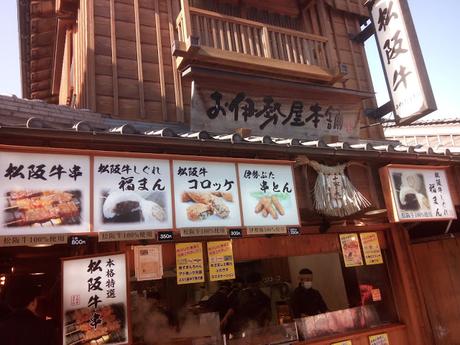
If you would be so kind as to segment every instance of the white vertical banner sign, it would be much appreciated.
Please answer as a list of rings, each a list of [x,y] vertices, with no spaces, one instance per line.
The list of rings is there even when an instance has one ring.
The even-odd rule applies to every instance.
[[[372,2],[371,15],[375,27],[377,43],[382,63],[386,73],[387,84],[394,106],[395,114],[399,117],[401,122],[411,122],[437,109],[430,83],[410,13],[408,5],[406,0],[379,0]]]
[[[0,152],[0,196],[3,201],[2,210],[0,214],[0,235],[31,235],[86,232],[90,232],[90,158],[87,156],[56,154],[22,153],[16,152]]]
[[[69,258],[62,261],[63,286],[63,298],[62,302],[63,310],[63,344],[67,345],[79,343],[115,344],[129,344],[128,311],[128,298],[126,254],[116,254],[73,259]]]

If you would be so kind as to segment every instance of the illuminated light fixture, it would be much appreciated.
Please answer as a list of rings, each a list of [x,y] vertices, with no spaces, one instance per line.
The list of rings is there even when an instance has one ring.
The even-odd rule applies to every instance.
[[[43,243],[39,244],[29,245],[29,247],[41,248],[45,247],[49,247],[53,245],[54,244],[46,243]]]
[[[29,273],[29,275],[36,276],[46,275],[45,274],[45,272],[32,272],[34,273]]]
[[[371,210],[364,213],[364,215],[368,216],[372,216],[379,215],[383,214],[387,212],[387,209],[374,209],[376,210]]]

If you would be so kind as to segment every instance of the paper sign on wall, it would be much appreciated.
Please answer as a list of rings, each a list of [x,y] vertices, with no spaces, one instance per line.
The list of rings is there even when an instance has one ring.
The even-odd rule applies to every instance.
[[[202,161],[182,161],[174,160],[173,166],[176,224],[177,228],[212,227],[226,227],[241,226],[241,221],[238,191],[238,184],[235,163],[214,162]]]
[[[196,283],[204,282],[204,269],[203,250],[201,242],[195,242],[191,243],[176,243],[176,260],[177,282],[178,285]]]
[[[126,254],[114,254],[110,255],[72,259],[66,259],[62,261],[63,287],[63,344],[67,345],[74,344],[83,338],[88,342],[101,342],[113,344],[128,344],[129,340],[128,315],[127,304],[128,296],[126,268]]]
[[[89,157],[73,155],[46,154],[8,152],[0,152],[0,198],[4,200],[0,214],[0,235],[24,235],[35,234],[39,235],[48,234],[86,232],[90,232],[90,161]]]
[[[244,225],[249,227],[260,226],[276,226],[299,225],[299,220],[292,168],[290,165],[278,165],[246,164],[238,163]]]
[[[147,245],[145,246],[135,246],[134,249],[135,276],[138,281],[147,280],[153,280],[162,279],[163,273],[162,248],[161,245]]]
[[[172,206],[170,166],[169,160],[110,157],[94,157],[94,226],[97,231],[125,231],[136,230],[169,229],[173,227],[172,216]]]
[[[343,341],[330,344],[332,345],[352,345],[352,341],[351,340],[347,340],[345,341]]]
[[[360,233],[361,243],[366,264],[366,265],[383,264],[383,259],[380,247],[377,233],[373,232],[369,233]]]
[[[370,345],[390,345],[389,341],[388,336],[385,332],[381,334],[369,336],[369,341]]]
[[[339,234],[345,267],[352,267],[359,266],[363,265],[363,261],[357,233],[352,233],[348,234]]]
[[[222,280],[235,279],[235,273],[232,242],[228,240],[226,241],[207,242],[207,245],[209,264],[210,281],[218,281]]]

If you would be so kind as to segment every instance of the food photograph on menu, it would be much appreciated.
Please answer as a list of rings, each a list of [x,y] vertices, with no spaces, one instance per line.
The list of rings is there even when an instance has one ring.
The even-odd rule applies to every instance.
[[[100,307],[95,310],[87,307],[79,309],[67,311],[65,317],[65,345],[81,345],[104,344],[117,344],[127,342],[125,326],[126,324],[125,305],[121,303],[117,303]]]
[[[43,190],[41,191],[35,190],[8,191],[5,196],[6,203],[4,210],[4,227],[24,227],[43,226],[58,227],[64,225],[77,225],[81,223],[81,191],[77,190],[67,190],[63,191],[53,190]]]
[[[155,192],[146,194],[130,191],[104,190],[101,192],[102,206],[102,215],[104,223],[121,223],[164,222],[167,217],[165,210],[166,207],[163,193],[159,192]]]
[[[173,161],[174,171],[175,206],[176,214],[176,223],[179,228],[208,227],[212,226],[217,227],[241,226],[241,220],[237,185],[236,168],[235,163],[214,162],[178,161]]]

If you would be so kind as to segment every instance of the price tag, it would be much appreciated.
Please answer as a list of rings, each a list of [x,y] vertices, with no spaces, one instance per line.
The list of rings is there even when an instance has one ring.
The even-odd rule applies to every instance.
[[[77,236],[70,236],[68,239],[68,244],[72,246],[80,246],[87,245],[88,241],[88,239],[87,237]]]
[[[288,231],[289,235],[299,235],[301,234],[300,229],[301,228],[295,227],[291,227],[287,229],[289,230]]]
[[[172,231],[161,231],[157,233],[157,240],[161,242],[166,241],[172,241],[174,236]]]
[[[243,237],[242,230],[237,228],[233,229],[229,229],[229,237],[232,238],[241,238]]]

